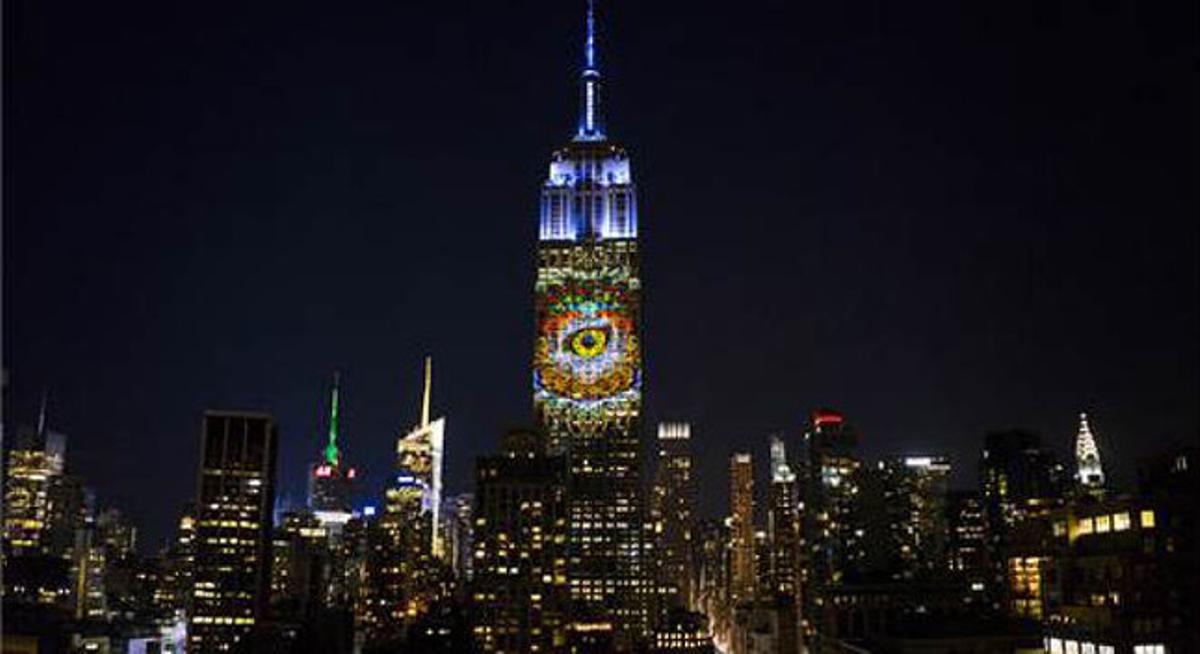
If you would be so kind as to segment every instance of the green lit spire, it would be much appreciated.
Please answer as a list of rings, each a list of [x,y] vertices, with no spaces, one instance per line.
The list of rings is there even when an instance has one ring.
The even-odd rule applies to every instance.
[[[337,445],[338,427],[339,395],[339,373],[335,371],[334,382],[331,394],[331,402],[329,432],[329,441],[324,451],[325,460],[329,465],[334,466],[338,465],[340,458],[340,453]]]

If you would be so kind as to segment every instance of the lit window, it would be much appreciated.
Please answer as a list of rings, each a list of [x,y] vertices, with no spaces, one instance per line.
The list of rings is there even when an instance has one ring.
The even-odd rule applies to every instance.
[[[1106,515],[1102,515],[1095,518],[1095,529],[1096,533],[1108,533],[1111,529],[1111,523],[1110,516]]]
[[[1093,522],[1092,518],[1085,518],[1078,521],[1077,535],[1088,535],[1093,533]]]
[[[1079,654],[1079,650],[1077,641],[1067,640],[1064,644],[1064,654]]]
[[[1140,514],[1140,522],[1143,529],[1155,528],[1155,514],[1153,510],[1143,510]]]
[[[1112,514],[1112,526],[1114,531],[1124,531],[1130,529],[1130,515],[1126,512]]]

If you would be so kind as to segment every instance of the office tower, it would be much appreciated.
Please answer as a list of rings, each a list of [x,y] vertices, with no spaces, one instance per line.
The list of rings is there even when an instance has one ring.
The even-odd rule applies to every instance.
[[[301,622],[311,621],[326,602],[326,595],[331,579],[329,526],[312,512],[304,510],[292,510],[284,513],[281,523],[274,531],[272,541],[272,563],[270,575],[270,602],[274,618]]]
[[[98,532],[94,525],[90,525],[79,532],[75,553],[73,558],[74,606],[76,619],[103,620],[109,614],[108,594],[105,582],[108,559],[105,548],[100,542]]]
[[[804,593],[804,616],[810,628],[826,634],[829,625],[824,624],[823,608],[831,591],[861,573],[866,558],[865,535],[861,520],[860,491],[860,462],[854,453],[858,442],[857,432],[841,413],[821,408],[813,413],[805,433],[804,487],[803,492],[804,509],[802,530],[809,567],[809,584]]]
[[[45,542],[47,552],[53,556],[71,558],[77,534],[93,518],[88,502],[89,493],[79,476],[66,473],[50,477],[48,489],[48,519]]]
[[[653,654],[715,654],[713,639],[709,632],[708,620],[703,614],[681,608],[674,608],[669,611],[662,625],[655,630],[653,642],[649,652]]]
[[[430,589],[433,563],[430,532],[432,520],[425,503],[429,490],[423,479],[408,468],[396,472],[386,487],[382,515],[369,525],[367,536],[367,576],[368,592],[371,597],[367,631],[371,640],[399,637],[405,628],[428,610],[432,602]]]
[[[336,372],[330,398],[328,440],[320,460],[312,466],[309,477],[308,496],[308,505],[317,519],[333,531],[339,531],[341,526],[350,519],[352,512],[351,500],[352,494],[352,483],[356,475],[355,469],[345,464],[338,444],[339,428],[339,403],[340,399],[339,376]]]
[[[426,357],[424,365],[423,389],[419,423],[398,441],[396,468],[385,489],[382,515],[367,524],[364,545],[367,573],[363,591],[368,599],[359,615],[369,639],[375,641],[402,636],[406,628],[422,617],[447,589],[442,586],[448,574],[444,568],[441,530],[441,474],[445,419],[430,420],[432,369],[431,359]]]
[[[785,443],[779,436],[770,439],[770,468],[771,474],[768,502],[768,533],[770,548],[768,586],[764,595],[764,610],[773,616],[767,619],[776,637],[774,652],[789,654],[800,651],[801,644],[798,626],[801,622],[802,597],[801,592],[801,554],[798,476],[789,462]]]
[[[990,577],[987,556],[987,525],[981,498],[977,491],[950,491],[947,495],[946,509],[947,533],[947,568],[952,579],[963,589],[964,604],[977,604],[985,599],[984,590]]]
[[[188,652],[197,654],[226,651],[245,638],[264,617],[269,594],[270,554],[278,432],[274,419],[266,413],[230,411],[208,411],[204,413],[201,437],[201,457],[196,507],[192,604],[188,627]]]
[[[658,586],[666,591],[667,597],[663,609],[683,607],[694,611],[696,604],[694,555],[694,511],[696,487],[690,444],[690,426],[686,423],[660,423],[658,427],[658,455],[652,514],[656,523],[657,537],[656,549]]]
[[[785,442],[777,437],[772,437],[770,443],[771,467],[771,483],[769,489],[768,531],[771,544],[770,572],[771,595],[793,601],[797,599],[800,590],[799,579],[800,536],[798,487],[796,475],[788,461]]]
[[[444,444],[445,418],[430,419],[432,360],[427,356],[424,363],[424,378],[420,422],[397,442],[398,471],[401,476],[411,476],[413,487],[420,490],[420,512],[430,523],[426,531],[429,542],[429,551],[438,559],[444,558],[440,520],[440,512],[442,497],[442,461]]]
[[[20,426],[6,433],[11,440],[5,443],[3,486],[3,553],[3,592],[6,602],[32,604],[69,606],[72,593],[69,551],[62,548],[69,535],[62,532],[64,513],[69,507],[56,503],[65,499],[62,487],[64,474],[66,437],[47,428],[46,402],[44,398],[36,427]]]
[[[1104,491],[1105,477],[1102,467],[1100,453],[1090,427],[1087,413],[1080,413],[1080,424],[1074,445],[1076,471],[1075,478],[1078,488],[1084,492],[1098,495]]]
[[[625,650],[648,635],[646,592],[650,582],[643,561],[639,430],[642,394],[640,322],[640,290],[636,199],[627,152],[606,136],[600,109],[601,77],[596,58],[594,21],[589,4],[579,119],[574,139],[553,154],[542,192],[535,292],[536,330],[533,356],[533,396],[536,419],[548,438],[550,452],[568,457],[573,617],[589,640],[607,626],[616,628],[616,647]]]
[[[512,430],[502,437],[500,454],[477,459],[473,579],[471,583],[474,640],[481,651],[511,653],[564,651],[567,646],[567,612],[569,598],[565,462],[561,456],[545,454],[543,435],[529,430]]]
[[[472,574],[473,558],[473,540],[475,496],[471,493],[462,493],[446,498],[443,503],[443,541],[447,557],[456,579],[462,584],[470,580]]]
[[[1043,514],[1060,503],[1068,482],[1065,468],[1056,462],[1052,454],[1042,449],[1041,439],[1037,434],[1020,430],[988,433],[980,464],[980,480],[984,512],[987,525],[987,558],[991,571],[985,591],[994,608],[999,608],[1009,604],[1005,598],[1008,572],[1009,547],[1013,531],[1017,524],[1029,518]]]
[[[53,488],[64,472],[66,438],[63,434],[51,431],[46,425],[45,401],[35,429],[18,427],[12,446],[6,453],[4,483],[4,547],[6,556],[37,555],[50,554],[51,545],[49,539],[51,527]]]
[[[930,580],[943,578],[946,570],[946,549],[947,531],[946,497],[951,467],[947,456],[905,456],[884,458],[873,473],[879,480],[882,493],[882,519],[876,530],[868,529],[868,536],[884,548],[878,570],[895,580]]]
[[[136,528],[127,522],[119,509],[110,507],[100,512],[96,517],[95,522],[99,544],[105,548],[107,556],[114,561],[120,560],[132,557],[136,553],[137,533]]]
[[[730,473],[731,545],[730,599],[733,605],[754,600],[756,582],[754,564],[753,464],[750,453],[735,453],[731,458]]]
[[[168,551],[168,557],[175,581],[174,591],[176,598],[175,607],[178,613],[185,615],[191,615],[192,596],[194,581],[196,546],[195,536],[196,530],[196,508],[192,502],[187,502],[181,510],[175,538]]]

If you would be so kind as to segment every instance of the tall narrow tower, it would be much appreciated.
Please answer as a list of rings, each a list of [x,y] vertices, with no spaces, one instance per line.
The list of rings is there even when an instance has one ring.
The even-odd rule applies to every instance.
[[[426,357],[424,363],[423,391],[421,403],[420,422],[406,435],[398,441],[397,448],[399,472],[409,476],[421,493],[421,512],[428,515],[430,520],[430,551],[435,558],[445,558],[440,525],[440,513],[442,490],[442,463],[444,443],[445,418],[430,419],[432,372],[432,362],[430,357]]]
[[[1075,441],[1076,473],[1076,479],[1079,486],[1088,491],[1098,491],[1103,489],[1105,479],[1099,451],[1089,424],[1087,414],[1081,412],[1079,429]]]
[[[311,468],[309,479],[309,505],[314,514],[321,523],[338,531],[351,517],[351,483],[355,476],[355,470],[344,463],[341,451],[338,445],[340,401],[340,375],[335,371],[332,388],[330,392],[329,421],[327,441],[320,458]]]
[[[601,75],[597,64],[594,14],[589,2],[583,66],[580,78],[581,107],[575,138],[553,154],[542,192],[535,296],[536,326],[533,360],[533,393],[536,419],[546,435],[549,453],[566,457],[569,475],[570,582],[574,620],[590,633],[612,624],[619,648],[646,633],[645,576],[640,539],[640,423],[642,372],[640,341],[640,289],[635,191],[625,150],[607,138],[600,110]]]
[[[730,594],[734,604],[753,601],[755,586],[754,551],[753,464],[750,453],[736,453],[731,457],[730,470],[731,546],[732,553]]]

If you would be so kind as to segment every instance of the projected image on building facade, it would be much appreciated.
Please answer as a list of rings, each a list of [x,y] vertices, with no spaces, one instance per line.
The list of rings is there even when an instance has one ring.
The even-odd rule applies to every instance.
[[[626,281],[608,279],[594,282],[575,281],[549,287],[540,299],[539,325],[534,354],[535,391],[543,401],[574,401],[584,408],[601,405],[605,400],[629,398],[638,390],[640,383],[640,345],[636,331],[636,300]]]

